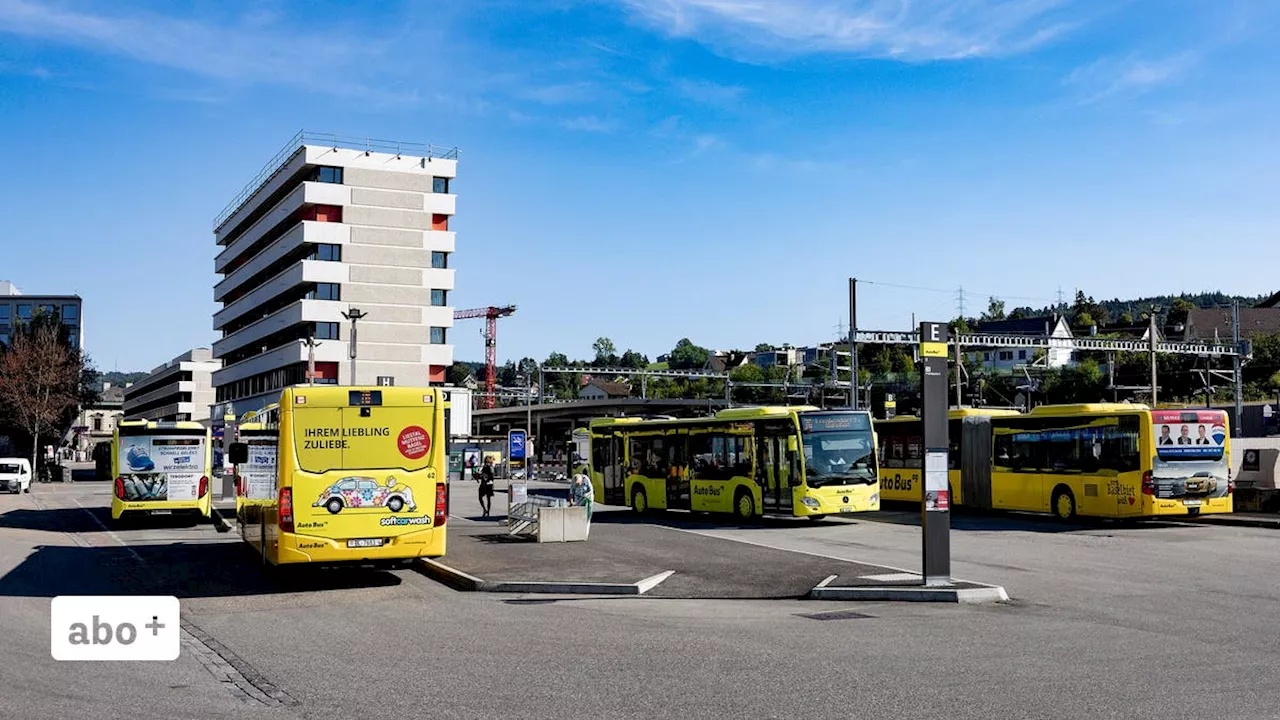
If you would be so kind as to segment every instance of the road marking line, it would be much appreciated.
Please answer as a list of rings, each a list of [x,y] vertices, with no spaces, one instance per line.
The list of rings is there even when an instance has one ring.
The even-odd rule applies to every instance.
[[[664,581],[674,574],[675,570],[669,570],[654,575],[644,579],[636,583],[638,590],[638,594],[644,594]]]
[[[112,539],[118,544],[126,549],[134,559],[144,566],[147,566],[147,562],[128,544],[123,541],[114,531],[109,528],[88,509],[80,503],[79,498],[73,498],[73,502],[83,511],[90,516],[97,525]]]
[[[817,589],[825,587],[835,580],[839,575],[829,575],[817,585],[814,589]]]

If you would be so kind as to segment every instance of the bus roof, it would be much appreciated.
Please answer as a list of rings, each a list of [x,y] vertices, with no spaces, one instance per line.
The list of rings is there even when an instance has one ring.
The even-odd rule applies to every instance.
[[[294,407],[298,406],[335,408],[353,406],[352,393],[367,394],[371,397],[380,397],[380,405],[395,407],[420,407],[438,402],[441,389],[432,387],[369,386],[302,385],[286,387],[281,394],[280,407]]]
[[[736,408],[721,410],[712,417],[655,420],[637,417],[595,418],[590,421],[590,427],[627,426],[643,424],[674,424],[707,423],[789,418],[798,413],[821,411],[817,406],[767,406]],[[868,412],[863,410],[856,411],[845,409],[840,409],[827,412]]]
[[[1033,408],[1028,414],[1034,416],[1088,415],[1093,414],[1111,414],[1131,412],[1141,412],[1149,410],[1148,405],[1132,403],[1082,403],[1080,404],[1043,405]]]
[[[960,419],[966,417],[1001,417],[1014,416],[1023,414],[1016,410],[1001,408],[951,408],[948,412],[948,419]],[[921,417],[913,415],[898,415],[893,418],[876,420],[877,423],[898,421],[905,422],[919,422]]]

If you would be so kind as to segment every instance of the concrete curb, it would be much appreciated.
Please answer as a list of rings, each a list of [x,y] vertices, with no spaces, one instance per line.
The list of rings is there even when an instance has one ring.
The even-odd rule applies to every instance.
[[[1006,601],[1010,598],[1002,586],[986,586],[973,588],[901,586],[834,587],[829,585],[819,585],[811,590],[808,598],[816,600],[842,600],[925,602],[944,602],[964,604],[979,604]]]
[[[665,571],[633,583],[593,583],[585,582],[487,581],[431,559],[419,558],[414,567],[428,577],[461,591],[472,592],[493,592],[535,594],[639,595],[643,595],[674,574],[674,571]]]
[[[223,517],[220,510],[215,507],[211,507],[210,517],[218,533],[226,533],[231,532],[234,528],[234,524]]]

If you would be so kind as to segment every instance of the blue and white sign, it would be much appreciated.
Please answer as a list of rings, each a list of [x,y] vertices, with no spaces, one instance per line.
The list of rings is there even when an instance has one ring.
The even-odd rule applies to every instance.
[[[511,460],[524,460],[526,456],[526,431],[522,430],[510,430],[508,434],[508,458]]]

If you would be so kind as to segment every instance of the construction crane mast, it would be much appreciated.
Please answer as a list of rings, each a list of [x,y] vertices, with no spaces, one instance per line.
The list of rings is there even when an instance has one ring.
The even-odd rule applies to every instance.
[[[505,305],[454,311],[454,320],[481,318],[487,320],[483,335],[485,342],[485,392],[482,399],[481,407],[486,408],[496,407],[497,367],[496,342],[497,319],[515,314],[516,305]]]

